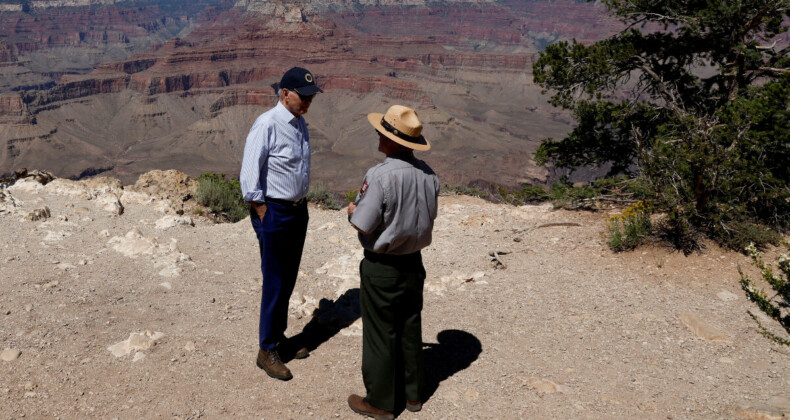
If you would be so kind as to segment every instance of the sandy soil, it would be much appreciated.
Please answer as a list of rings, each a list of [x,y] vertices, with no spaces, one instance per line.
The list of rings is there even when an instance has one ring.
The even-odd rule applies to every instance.
[[[28,183],[12,186],[0,216],[0,348],[6,361],[0,361],[0,418],[235,418],[292,419],[361,418],[346,407],[347,395],[364,392],[361,376],[361,323],[358,306],[358,264],[362,253],[343,211],[310,208],[310,224],[301,270],[291,306],[288,335],[306,334],[313,349],[310,358],[288,362],[295,376],[289,383],[271,379],[254,365],[261,280],[257,243],[248,219],[235,224],[216,224],[188,213],[195,225],[152,198],[120,195],[125,211],[119,216],[107,192],[63,183],[39,188]],[[748,258],[713,247],[688,257],[657,246],[617,255],[608,250],[602,237],[606,214],[554,211],[548,206],[509,207],[461,197],[441,197],[433,244],[423,252],[427,273],[423,330],[428,378],[423,412],[401,412],[399,418],[729,419],[790,417],[790,351],[760,336],[747,310],[753,307],[739,288],[737,266],[749,267]],[[29,213],[47,206],[52,217],[37,221],[24,220]],[[505,268],[492,266],[491,251],[499,251]]]

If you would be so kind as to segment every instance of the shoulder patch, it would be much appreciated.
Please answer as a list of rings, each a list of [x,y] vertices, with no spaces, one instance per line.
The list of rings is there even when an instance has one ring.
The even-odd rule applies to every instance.
[[[360,198],[361,198],[368,188],[369,185],[367,181],[365,180],[362,185],[360,189]]]

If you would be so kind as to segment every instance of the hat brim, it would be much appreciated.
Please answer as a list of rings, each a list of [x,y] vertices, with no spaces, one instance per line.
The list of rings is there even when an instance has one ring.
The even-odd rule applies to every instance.
[[[384,114],[380,113],[371,113],[367,115],[368,122],[380,133],[384,135],[393,141],[405,147],[419,151],[426,151],[431,148],[430,144],[421,134],[418,138],[418,142],[411,142],[401,138],[386,130],[381,124]]]
[[[313,95],[317,93],[323,93],[323,90],[318,87],[319,86],[313,85],[308,85],[310,86],[305,86],[292,89],[294,90],[298,93],[302,95],[308,96]]]

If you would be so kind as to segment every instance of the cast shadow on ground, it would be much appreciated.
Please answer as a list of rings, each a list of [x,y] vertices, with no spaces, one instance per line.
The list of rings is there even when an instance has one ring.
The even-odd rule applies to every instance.
[[[300,333],[290,338],[289,342],[298,343],[305,347],[312,352],[343,329],[351,325],[361,316],[359,299],[360,295],[359,287],[348,290],[334,301],[325,298],[321,299],[313,314],[312,318]],[[284,362],[290,361],[293,357],[292,352],[284,353],[280,355]]]
[[[424,350],[423,352],[425,369],[423,401],[428,401],[438,388],[440,383],[457,373],[467,368],[476,360],[482,351],[481,342],[472,334],[459,330],[443,330],[437,334],[437,343],[423,343]]]

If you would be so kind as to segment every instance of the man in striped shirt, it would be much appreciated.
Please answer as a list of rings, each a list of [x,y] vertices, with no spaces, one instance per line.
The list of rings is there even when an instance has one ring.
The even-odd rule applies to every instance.
[[[258,117],[247,136],[240,176],[240,181],[244,200],[250,204],[251,221],[259,242],[263,280],[260,316],[257,365],[273,378],[287,380],[292,378],[291,372],[281,359],[279,353],[285,345],[295,352],[293,358],[309,357],[309,351],[298,343],[287,343],[284,333],[287,325],[288,306],[298,273],[308,222],[308,212],[305,198],[309,190],[310,172],[310,141],[305,121],[302,116],[307,112],[315,95],[322,91],[316,84],[312,73],[303,68],[295,67],[284,73],[280,82],[279,100],[276,106]]]

